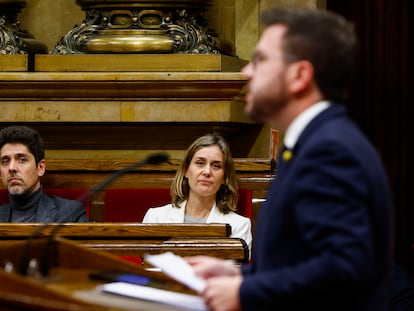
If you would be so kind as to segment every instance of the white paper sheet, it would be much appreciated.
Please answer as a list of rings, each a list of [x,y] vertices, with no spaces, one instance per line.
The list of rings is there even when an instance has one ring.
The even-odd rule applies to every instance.
[[[154,288],[154,287],[138,285],[121,282],[112,282],[114,283],[109,283],[99,286],[98,289],[104,292],[140,299],[157,302],[177,307],[182,310],[208,311],[208,308],[201,297],[197,296],[160,289]]]
[[[162,272],[168,275],[179,282],[200,293],[203,291],[206,285],[205,280],[194,274],[192,267],[181,257],[176,255],[171,252],[167,252],[162,254],[154,255],[144,255],[144,261],[149,263],[155,267],[160,268]]]

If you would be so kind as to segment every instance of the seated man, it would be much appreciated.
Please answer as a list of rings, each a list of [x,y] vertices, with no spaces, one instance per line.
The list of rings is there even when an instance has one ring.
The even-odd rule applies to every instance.
[[[44,193],[41,185],[40,178],[45,174],[46,164],[44,157],[44,150],[43,141],[38,132],[25,126],[10,126],[0,131],[0,151],[1,165],[0,169],[2,182],[7,189],[9,194],[10,202],[0,206],[0,222],[88,222],[84,205],[79,201],[66,199],[56,196],[49,196]]]

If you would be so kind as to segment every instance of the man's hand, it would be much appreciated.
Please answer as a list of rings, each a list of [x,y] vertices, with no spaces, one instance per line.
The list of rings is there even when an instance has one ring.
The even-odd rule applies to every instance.
[[[241,309],[240,304],[239,291],[242,281],[242,277],[240,267],[229,261],[206,256],[195,256],[183,258],[193,267],[194,272],[199,276],[206,279],[206,287],[201,294],[209,308],[213,311],[237,311]]]
[[[221,276],[230,276],[241,275],[241,271],[240,268],[230,261],[219,259],[213,257],[203,256],[194,256],[192,257],[185,257],[184,260],[191,265],[195,273],[199,276],[205,279],[212,277]]]
[[[238,275],[236,276],[210,277],[207,281],[207,285],[205,289],[202,293],[203,298],[212,311],[236,311],[241,310],[239,292],[242,281],[242,275]]]

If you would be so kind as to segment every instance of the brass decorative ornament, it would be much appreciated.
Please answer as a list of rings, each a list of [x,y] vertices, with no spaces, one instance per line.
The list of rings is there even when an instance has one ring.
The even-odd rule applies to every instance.
[[[178,1],[164,0],[154,0],[150,1],[138,0],[76,0],[76,4],[80,6],[82,10],[86,12],[86,18],[81,24],[77,25],[62,38],[51,52],[53,54],[117,53],[176,53],[199,54],[220,54],[234,55],[234,47],[229,43],[219,39],[216,34],[207,27],[207,22],[204,16],[205,12],[211,4],[211,0],[182,0]]]
[[[22,30],[20,27],[20,23],[17,18],[18,14],[27,4],[27,0],[0,0],[0,55],[27,54],[34,54],[38,53],[42,54],[47,53],[47,46],[38,40],[30,33],[26,30]]]

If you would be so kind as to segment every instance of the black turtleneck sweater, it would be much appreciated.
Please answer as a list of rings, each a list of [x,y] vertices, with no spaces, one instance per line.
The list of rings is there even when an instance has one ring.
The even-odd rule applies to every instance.
[[[11,216],[10,222],[36,222],[36,212],[38,208],[40,199],[42,195],[42,186],[39,189],[32,193],[28,195],[9,195],[11,207]]]

